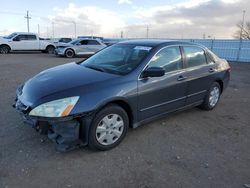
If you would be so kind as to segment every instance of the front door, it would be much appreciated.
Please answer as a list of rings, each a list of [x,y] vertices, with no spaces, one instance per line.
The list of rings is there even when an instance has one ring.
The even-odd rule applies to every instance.
[[[22,34],[18,35],[14,38],[13,39],[10,43],[12,50],[38,50],[39,48],[39,42],[36,36],[37,35],[29,35]]]
[[[185,105],[186,95],[187,89],[186,74],[183,68],[183,62],[179,47],[177,46],[175,47],[166,47],[162,49],[152,58],[147,67],[163,67],[165,70],[165,75],[161,77],[139,78],[138,83],[138,103],[139,119],[141,120],[162,114],[182,107]]]
[[[9,42],[12,50],[24,50],[25,48],[25,44],[26,36],[24,35],[19,35],[15,36],[12,40],[12,41]]]

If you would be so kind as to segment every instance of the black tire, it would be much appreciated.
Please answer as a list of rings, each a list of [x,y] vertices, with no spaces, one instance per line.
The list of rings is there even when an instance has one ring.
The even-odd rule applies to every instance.
[[[211,86],[206,95],[204,101],[200,107],[201,109],[206,110],[211,110],[215,108],[219,101],[221,93],[221,88],[219,83],[218,82],[214,82]],[[216,102],[214,103],[216,104],[211,103],[209,99],[211,95],[212,91],[213,91],[217,88],[219,92],[218,94],[218,98]]]
[[[55,47],[51,45],[50,45],[46,47],[46,53],[50,54],[54,54],[55,52]]]
[[[111,105],[107,106],[98,112],[95,116],[92,122],[92,125],[90,126],[89,135],[88,147],[91,149],[96,150],[102,150],[102,151],[111,149],[119,145],[126,135],[129,125],[129,119],[127,114],[125,110],[119,106],[117,105]],[[112,117],[112,113],[114,115],[118,115],[121,120],[119,121],[123,121],[123,130],[120,136],[120,137],[117,138],[113,137],[112,140],[114,139],[118,139],[113,143],[108,145],[104,145],[98,141],[97,137],[99,136],[97,135],[102,133],[97,133],[97,127],[100,126],[100,125],[103,120],[103,118],[108,117],[110,114]],[[107,135],[111,134],[113,133],[108,133],[107,128],[104,134]],[[102,140],[105,141],[105,140],[106,139]]]
[[[73,49],[67,49],[65,52],[65,57],[69,58],[73,58],[75,55],[75,54]]]
[[[8,45],[1,45],[0,48],[0,54],[5,54],[9,53],[11,49],[10,48]]]

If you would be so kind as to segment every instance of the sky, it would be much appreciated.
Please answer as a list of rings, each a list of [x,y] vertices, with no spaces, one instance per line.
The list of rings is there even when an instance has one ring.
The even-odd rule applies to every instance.
[[[41,37],[70,37],[87,35],[91,35],[109,37],[120,37],[122,32],[123,37],[130,38],[145,38],[147,35],[151,38],[201,38],[205,37],[216,38],[232,38],[236,30],[236,23],[242,20],[243,10],[246,10],[245,20],[250,22],[250,0],[98,0],[73,0],[69,1],[65,0],[46,0],[40,1],[28,0],[16,1],[11,0],[0,2],[0,14],[1,18],[0,25],[0,35],[7,35],[13,32],[20,31],[27,31],[27,23],[24,17],[28,9],[30,16],[30,32],[39,33]]]

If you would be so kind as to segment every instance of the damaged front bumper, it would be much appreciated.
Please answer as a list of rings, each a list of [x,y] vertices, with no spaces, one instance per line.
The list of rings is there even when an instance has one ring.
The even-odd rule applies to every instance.
[[[24,120],[24,122],[28,124],[32,127],[39,132],[43,134],[47,134],[49,139],[53,141],[56,145],[56,149],[63,152],[71,150],[79,147],[83,145],[87,145],[87,128],[87,124],[85,128],[82,128],[84,123],[84,117],[88,115],[87,114],[83,114],[76,116],[71,116],[56,118],[50,118],[30,116],[28,115],[31,110],[30,107],[25,106],[21,101],[17,98],[13,106],[22,116]]]

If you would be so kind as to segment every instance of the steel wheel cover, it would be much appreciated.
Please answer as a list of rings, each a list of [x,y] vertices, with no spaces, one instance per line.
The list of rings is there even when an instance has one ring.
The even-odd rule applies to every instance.
[[[122,118],[117,114],[109,114],[102,118],[98,125],[96,129],[96,138],[99,143],[103,145],[110,145],[116,142],[121,136],[123,132],[124,128],[124,122]]]
[[[210,92],[209,99],[209,105],[212,107],[214,107],[217,103],[219,99],[220,93],[220,91],[218,87],[214,87]]]

